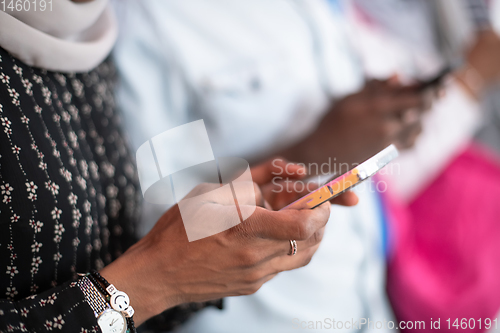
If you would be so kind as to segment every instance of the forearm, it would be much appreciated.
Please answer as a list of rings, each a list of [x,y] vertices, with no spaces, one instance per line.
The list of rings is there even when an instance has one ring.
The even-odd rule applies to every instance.
[[[275,155],[281,156],[290,161],[298,163],[303,163],[307,165],[314,163],[320,165],[324,163],[346,162],[349,163],[354,157],[347,154],[349,152],[342,149],[342,144],[343,140],[337,138],[342,138],[342,130],[337,126],[333,129],[329,130],[327,125],[335,121],[335,119],[331,120],[333,114],[327,114],[316,129],[308,135],[290,146],[285,148]],[[329,111],[331,113],[336,111]]]
[[[155,261],[148,243],[144,241],[138,243],[132,247],[123,255],[112,263],[101,270],[100,273],[108,282],[114,284],[117,289],[125,292],[129,296],[131,305],[135,310],[134,319],[135,325],[138,326],[148,319],[166,310],[184,302],[180,296],[174,294],[175,288],[174,286],[169,287],[168,282],[162,279],[157,279],[158,269],[156,266],[159,261]]]
[[[305,164],[322,162],[323,159],[321,155],[321,145],[316,145],[312,144],[312,134],[298,142],[284,149],[276,154],[279,156],[283,156],[285,159],[299,163],[303,163]]]
[[[355,163],[360,163],[381,149],[385,148],[384,143],[375,141],[371,143],[377,146],[372,147],[367,145],[358,145],[356,140],[340,139],[345,135],[339,131],[326,131],[320,128],[318,130],[299,142],[279,152],[278,155],[296,163],[300,163],[317,165],[317,167],[307,167],[309,173],[323,173],[321,166],[325,163],[329,166],[328,169],[334,172],[340,168],[343,170],[352,168]]]

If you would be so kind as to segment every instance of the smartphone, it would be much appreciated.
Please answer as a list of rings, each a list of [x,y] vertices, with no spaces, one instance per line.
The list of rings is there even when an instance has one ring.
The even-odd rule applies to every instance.
[[[423,81],[421,81],[418,85],[418,89],[420,90],[424,90],[426,89],[435,87],[442,83],[445,77],[453,71],[453,67],[452,66],[448,66],[442,70],[434,77],[430,79]]]
[[[374,175],[398,156],[398,149],[393,145],[392,144],[371,158],[342,175],[328,182],[323,186],[299,199],[282,209],[313,209],[326,202],[336,197],[346,191],[354,187]]]

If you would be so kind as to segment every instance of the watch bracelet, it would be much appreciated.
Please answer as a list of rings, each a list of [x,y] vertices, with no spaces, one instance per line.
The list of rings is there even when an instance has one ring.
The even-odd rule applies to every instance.
[[[95,278],[92,274],[88,274],[87,277],[94,286],[100,293],[103,298],[108,302],[106,303],[110,303],[110,296],[109,294],[101,284]]]
[[[93,311],[96,318],[104,311],[111,308],[110,304],[105,300],[104,296],[100,293],[96,287],[88,277],[84,276],[79,280],[77,284],[83,293],[87,302]]]

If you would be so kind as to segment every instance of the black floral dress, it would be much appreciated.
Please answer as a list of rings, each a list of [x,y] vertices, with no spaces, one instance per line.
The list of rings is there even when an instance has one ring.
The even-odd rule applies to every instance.
[[[136,241],[134,229],[138,216],[138,188],[134,162],[121,133],[113,96],[114,78],[114,67],[107,61],[94,70],[84,74],[62,74],[35,69],[20,62],[0,47],[0,267],[5,274],[0,274],[0,332],[100,332],[93,313],[75,282],[78,273],[101,268],[110,263]],[[171,309],[168,316],[155,320],[167,328],[186,319],[190,313],[206,305],[191,305]]]
[[[87,272],[92,268],[100,269],[115,259],[135,241],[134,223],[137,219],[137,181],[134,163],[119,130],[119,119],[114,111],[113,88],[114,68],[107,62],[87,74],[60,74],[34,69],[16,60],[3,50],[0,51],[0,266],[6,274],[0,274],[0,331],[66,331],[81,332],[97,330],[95,318],[74,281],[77,272]]]

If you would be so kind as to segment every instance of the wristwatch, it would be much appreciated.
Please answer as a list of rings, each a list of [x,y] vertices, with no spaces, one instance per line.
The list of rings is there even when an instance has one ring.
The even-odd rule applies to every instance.
[[[82,291],[88,304],[92,309],[97,319],[98,325],[100,326],[102,333],[125,333],[127,330],[127,321],[123,313],[112,308],[101,293],[97,289],[87,276],[83,276],[78,282],[78,286]]]

